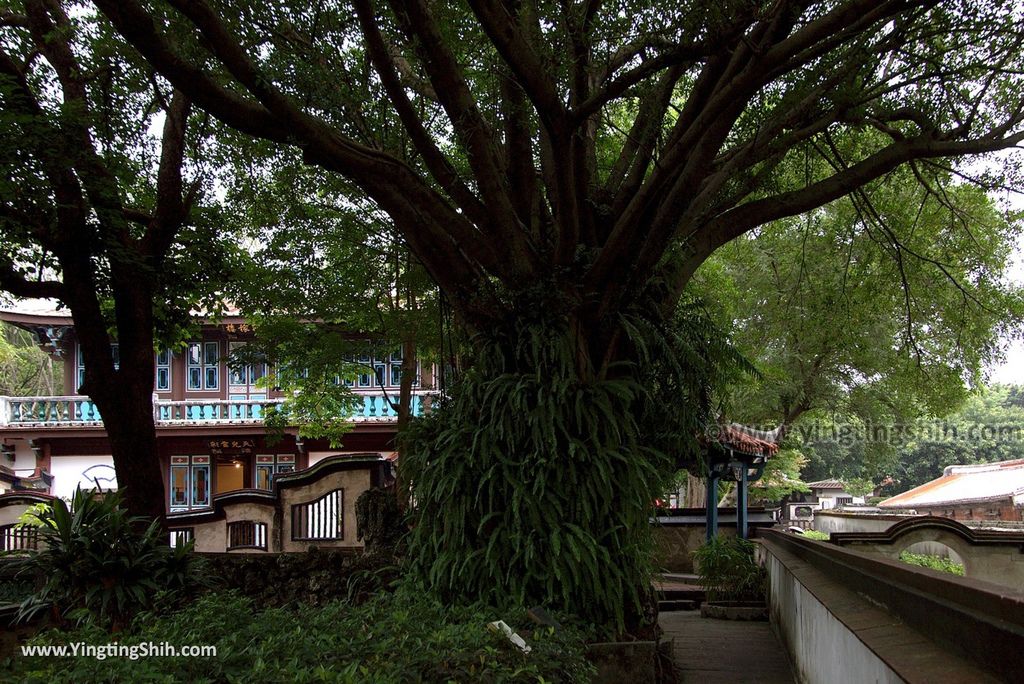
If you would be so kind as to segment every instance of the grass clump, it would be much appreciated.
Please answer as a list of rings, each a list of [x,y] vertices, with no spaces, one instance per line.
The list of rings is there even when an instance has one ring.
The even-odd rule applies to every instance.
[[[951,559],[933,555],[917,554],[905,551],[900,554],[899,559],[901,562],[955,575],[960,576],[964,576],[964,566],[951,560]]]

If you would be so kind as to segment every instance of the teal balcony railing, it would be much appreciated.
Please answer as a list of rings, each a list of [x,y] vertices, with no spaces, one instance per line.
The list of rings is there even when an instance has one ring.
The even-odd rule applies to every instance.
[[[88,396],[27,397],[0,397],[0,427],[78,427],[102,424],[100,411]],[[269,407],[282,404],[283,399],[223,399],[154,400],[154,417],[158,426],[193,424],[261,424]],[[358,393],[361,400],[349,418],[354,422],[389,422],[397,420],[397,412],[387,399],[397,400],[397,394],[386,395],[378,393]],[[418,416],[424,413],[429,403],[428,392],[418,389],[412,397],[412,414]]]

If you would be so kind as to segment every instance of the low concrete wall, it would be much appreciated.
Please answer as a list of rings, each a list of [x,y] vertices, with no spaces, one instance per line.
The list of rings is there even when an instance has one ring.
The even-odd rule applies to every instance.
[[[706,540],[706,528],[703,524],[698,526],[682,525],[662,525],[656,527],[653,532],[655,540],[655,559],[656,567],[662,571],[671,573],[690,574],[695,573],[693,554]],[[735,536],[735,527],[719,527],[719,536]]]
[[[826,533],[867,532],[883,532],[896,523],[905,520],[908,516],[885,514],[868,514],[846,513],[838,511],[817,511],[814,518],[813,529]]]
[[[857,682],[974,682],[1017,681],[1024,668],[1024,596],[987,583],[937,573],[776,531],[762,533],[762,552],[770,579],[770,605],[773,623],[789,652],[800,681],[809,683],[842,681]]]
[[[801,682],[834,682],[837,672],[843,672],[843,681],[856,682],[898,683],[905,681],[866,645],[796,578],[777,554],[768,553],[765,563],[769,574],[769,600],[771,619],[789,653]]]
[[[949,556],[963,565],[966,577],[1002,585],[1018,591],[1024,590],[1024,533],[1019,531],[972,529],[950,519],[927,516],[915,516],[895,524],[883,532],[845,533],[833,535],[831,542],[867,554],[897,560],[903,551],[929,548],[938,550],[945,547],[951,550]]]

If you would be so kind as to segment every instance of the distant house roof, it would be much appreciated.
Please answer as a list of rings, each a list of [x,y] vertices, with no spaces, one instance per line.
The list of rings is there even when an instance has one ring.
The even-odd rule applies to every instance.
[[[30,325],[73,325],[71,310],[54,299],[17,299],[4,301],[0,299],[0,320],[15,324]],[[236,305],[228,301],[217,320],[227,323],[239,322],[244,320]],[[209,313],[199,310],[194,310],[190,313],[197,318],[207,318]]]
[[[1024,503],[1024,458],[988,464],[947,466],[941,477],[879,503],[880,508],[914,508],[990,501],[1011,498],[1015,499],[1015,503]]]
[[[825,480],[807,483],[807,486],[812,489],[835,489],[842,490],[845,486],[842,481],[835,479],[827,479]]]
[[[44,325],[71,325],[71,314],[69,309],[63,308],[57,300],[52,299],[8,300],[0,300],[0,319],[13,323],[22,323]]]

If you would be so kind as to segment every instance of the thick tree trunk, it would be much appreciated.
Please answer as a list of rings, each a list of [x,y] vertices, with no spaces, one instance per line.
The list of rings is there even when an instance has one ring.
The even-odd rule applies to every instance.
[[[415,339],[407,336],[402,343],[402,352],[401,379],[399,393],[399,403],[397,425],[399,432],[407,426],[412,416],[412,392],[414,383],[417,378],[417,360]]]
[[[146,393],[126,392],[123,398],[116,402],[114,410],[110,411],[100,408],[108,435],[119,487],[128,511],[132,514],[163,521],[165,514],[165,492],[158,456],[150,388]]]
[[[85,365],[85,381],[81,390],[92,398],[98,407],[107,433],[119,487],[130,514],[163,521],[165,514],[165,493],[158,456],[152,398],[154,382],[154,340],[152,286],[144,271],[114,264],[114,297],[119,349],[119,368],[114,367],[109,338],[94,293],[90,292],[69,297]],[[75,283],[74,277],[80,277],[79,271],[69,263],[64,268],[66,282]]]

